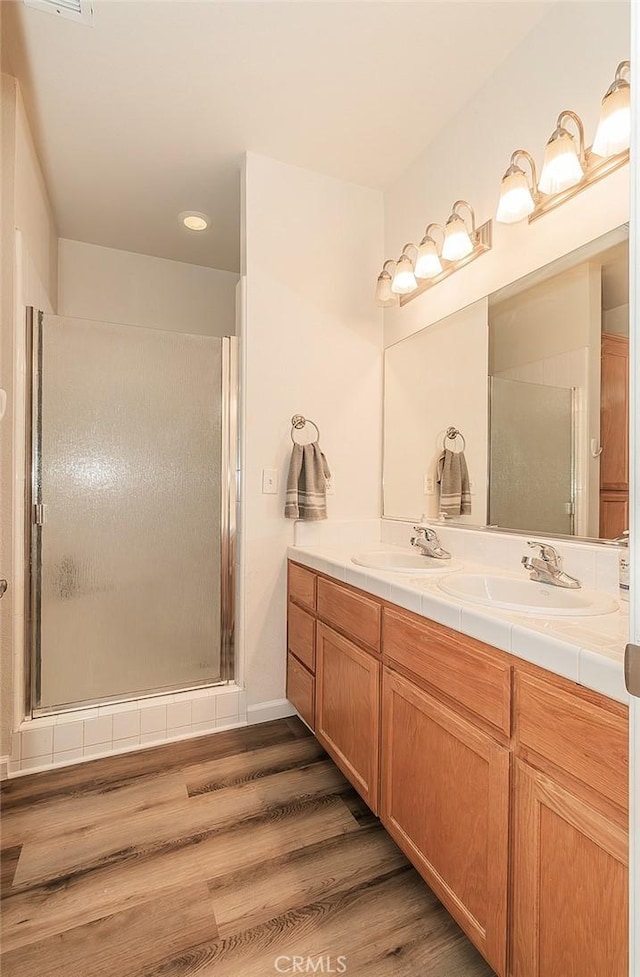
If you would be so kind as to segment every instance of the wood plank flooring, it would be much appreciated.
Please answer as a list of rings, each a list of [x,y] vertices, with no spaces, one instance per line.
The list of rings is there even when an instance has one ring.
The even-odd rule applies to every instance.
[[[490,977],[493,973],[301,722],[288,719],[7,781],[2,788],[1,876],[3,977],[277,977],[281,974],[343,972],[350,977]]]

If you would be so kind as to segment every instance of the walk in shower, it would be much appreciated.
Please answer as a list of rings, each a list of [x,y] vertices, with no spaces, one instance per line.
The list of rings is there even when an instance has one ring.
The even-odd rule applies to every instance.
[[[90,704],[104,703],[228,682],[234,676],[233,627],[236,448],[236,373],[235,340],[83,320],[34,312],[29,317],[31,376],[29,452],[31,468],[28,596],[29,694],[32,716],[43,715]]]

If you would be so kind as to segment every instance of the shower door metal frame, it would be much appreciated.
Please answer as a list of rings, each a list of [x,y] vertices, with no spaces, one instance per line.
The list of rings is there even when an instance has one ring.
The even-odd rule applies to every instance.
[[[26,502],[25,565],[25,679],[26,715],[32,718],[83,709],[91,705],[101,705],[208,687],[221,686],[235,680],[235,614],[238,457],[238,358],[236,337],[229,336],[221,337],[221,430],[220,487],[220,679],[170,688],[166,686],[49,707],[41,707],[41,615],[42,527],[46,520],[46,507],[42,498],[42,332],[44,315],[42,311],[28,308],[26,324],[27,336],[26,433],[27,443]]]

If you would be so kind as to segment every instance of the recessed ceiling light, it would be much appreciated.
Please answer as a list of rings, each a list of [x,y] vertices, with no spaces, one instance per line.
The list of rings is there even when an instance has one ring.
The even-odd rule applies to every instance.
[[[179,219],[187,229],[195,231],[204,231],[209,225],[209,218],[204,214],[200,212],[188,211],[179,214]]]

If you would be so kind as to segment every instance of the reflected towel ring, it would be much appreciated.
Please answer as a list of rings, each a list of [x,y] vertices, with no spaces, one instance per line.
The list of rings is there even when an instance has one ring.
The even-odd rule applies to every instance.
[[[459,437],[462,442],[462,446],[461,451],[464,451],[466,448],[466,442],[464,437],[460,431],[451,425],[446,431],[443,441],[443,448],[446,448],[446,441],[448,440],[455,441]]]
[[[297,442],[294,437],[294,430],[301,430],[308,424],[312,425],[316,431],[316,436],[315,440],[319,442],[320,438],[320,432],[316,423],[300,414],[294,414],[291,419],[292,428],[290,433],[292,442],[296,444],[314,443],[312,442]]]

